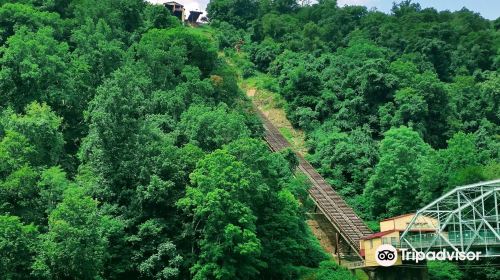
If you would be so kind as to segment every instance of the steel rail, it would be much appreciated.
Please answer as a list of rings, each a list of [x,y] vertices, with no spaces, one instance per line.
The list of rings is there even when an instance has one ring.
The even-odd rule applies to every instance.
[[[361,258],[360,253],[360,242],[361,238],[372,233],[372,232],[348,205],[315,169],[312,165],[299,154],[295,152],[299,160],[299,169],[310,181],[312,186],[309,190],[309,194],[318,208],[325,216],[351,248],[355,252],[357,256]],[[264,124],[265,132],[264,139],[272,151],[276,152],[291,147],[290,143],[287,141],[279,131],[259,109],[254,107],[258,115]]]

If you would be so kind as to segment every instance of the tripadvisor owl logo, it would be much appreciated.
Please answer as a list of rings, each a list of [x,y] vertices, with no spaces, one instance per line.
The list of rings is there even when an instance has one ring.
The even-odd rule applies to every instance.
[[[375,253],[375,258],[377,263],[382,266],[386,267],[394,265],[396,263],[398,256],[396,248],[391,245],[387,244],[383,244],[378,247]]]

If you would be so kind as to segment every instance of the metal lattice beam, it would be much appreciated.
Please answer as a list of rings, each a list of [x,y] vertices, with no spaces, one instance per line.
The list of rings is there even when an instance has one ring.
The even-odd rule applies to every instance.
[[[490,257],[500,256],[500,220],[499,213],[500,179],[457,187],[434,201],[418,211],[401,236],[400,241],[401,246],[424,252],[444,248],[444,247],[465,252],[474,251],[483,251],[483,256]],[[422,224],[425,224],[425,231],[422,230]]]

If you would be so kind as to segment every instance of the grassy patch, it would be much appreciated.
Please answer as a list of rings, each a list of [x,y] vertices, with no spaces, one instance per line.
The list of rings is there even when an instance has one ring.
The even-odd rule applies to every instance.
[[[294,128],[288,120],[285,113],[286,101],[278,92],[278,85],[277,81],[274,77],[258,71],[253,75],[245,79],[242,76],[242,67],[250,63],[246,53],[242,52],[238,53],[232,50],[228,50],[220,55],[236,70],[239,77],[239,86],[246,92],[248,97],[252,100],[253,104],[258,107],[279,130],[290,143],[293,150],[307,156],[307,149],[305,143],[305,135],[303,131]]]
[[[252,88],[256,89],[256,91],[254,95],[254,101],[258,106],[263,108],[263,110],[278,109],[284,109],[285,103],[285,101],[280,95],[270,91],[256,87],[245,85],[244,88]]]
[[[286,127],[283,127],[279,128],[280,133],[290,142],[293,141],[293,135],[290,129]]]
[[[270,76],[260,72],[256,72],[256,74],[246,79],[245,80],[244,82],[250,86],[255,87],[260,89],[264,89],[269,91],[276,92],[278,91],[278,84],[275,78],[271,77]]]
[[[251,98],[253,102],[268,118],[280,131],[283,135],[290,143],[294,151],[300,152],[301,154],[306,155],[307,151],[305,140],[305,135],[303,131],[294,128],[288,120],[284,109],[286,105],[286,102],[281,95],[274,92],[257,87],[253,87],[246,83],[246,80],[242,86],[248,93],[251,92],[252,94]]]

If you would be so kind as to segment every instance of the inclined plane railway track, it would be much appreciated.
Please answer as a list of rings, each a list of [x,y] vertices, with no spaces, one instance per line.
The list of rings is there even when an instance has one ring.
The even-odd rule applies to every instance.
[[[359,256],[360,247],[359,242],[362,237],[371,234],[372,232],[346,203],[314,168],[314,167],[299,154],[296,153],[299,160],[299,170],[306,175],[311,183],[311,187],[309,193],[317,207],[333,226],[343,239],[350,247],[353,251],[355,255]],[[256,110],[264,124],[265,132],[265,140],[272,151],[278,151],[290,147],[289,143],[278,130],[257,107]]]

